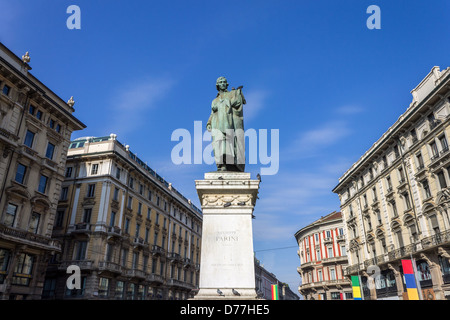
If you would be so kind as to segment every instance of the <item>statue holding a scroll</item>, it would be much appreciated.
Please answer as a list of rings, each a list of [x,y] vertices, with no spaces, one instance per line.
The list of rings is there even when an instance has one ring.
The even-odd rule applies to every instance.
[[[211,114],[207,123],[207,130],[211,132],[214,156],[218,171],[235,171],[244,172],[245,166],[245,141],[243,121],[243,106],[246,102],[242,92],[242,87],[228,91],[228,86],[227,79],[223,77],[219,77],[216,82],[216,87],[218,91],[217,97],[212,101],[211,108]]]

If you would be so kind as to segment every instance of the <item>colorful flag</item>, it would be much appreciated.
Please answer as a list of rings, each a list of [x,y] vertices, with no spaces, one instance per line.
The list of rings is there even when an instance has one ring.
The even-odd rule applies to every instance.
[[[402,262],[403,271],[409,301],[410,300],[419,300],[418,290],[417,288],[414,270],[411,260],[401,260]]]
[[[272,300],[279,300],[278,287],[278,285],[274,284],[270,287],[272,288]]]
[[[359,278],[358,276],[351,276],[352,287],[353,291],[353,299],[356,300],[362,300],[360,283]]]

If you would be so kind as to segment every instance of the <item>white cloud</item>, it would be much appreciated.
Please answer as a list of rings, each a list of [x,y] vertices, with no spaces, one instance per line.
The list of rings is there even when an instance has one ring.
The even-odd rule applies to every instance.
[[[246,105],[244,105],[244,118],[246,121],[251,120],[253,120],[263,108],[264,106],[265,98],[266,100],[268,94],[266,91],[260,90],[254,90],[247,93],[245,91],[243,92],[245,97],[246,103]]]
[[[166,78],[149,78],[151,79],[135,80],[125,85],[122,85],[118,95],[112,97],[110,119],[107,124],[109,131],[121,135],[134,130],[140,130],[146,122],[145,112],[154,109],[157,105],[168,93],[175,83],[171,80]]]
[[[318,150],[334,144],[344,137],[350,134],[351,130],[349,129],[349,125],[344,121],[333,121],[326,123],[319,127],[302,133],[300,135],[294,142],[294,148],[302,153],[309,152],[314,152]]]
[[[351,115],[363,112],[364,110],[362,107],[353,105],[345,105],[347,106],[343,106],[336,109],[336,113],[344,115]]]

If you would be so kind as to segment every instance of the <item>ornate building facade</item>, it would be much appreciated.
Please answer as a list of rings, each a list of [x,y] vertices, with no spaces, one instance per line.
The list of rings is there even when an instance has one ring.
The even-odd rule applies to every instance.
[[[123,146],[112,133],[109,137],[93,138],[81,138],[72,142],[69,148],[65,175],[53,230],[53,237],[61,242],[63,247],[62,252],[49,264],[43,296],[44,299],[160,299],[187,299],[190,295],[191,290],[198,287],[199,274],[202,219],[201,211],[172,186],[129,150],[129,146]],[[69,290],[66,282],[69,276],[66,269],[72,265],[79,266],[81,274],[81,288]]]
[[[21,59],[0,43],[0,151],[2,155],[0,161],[0,299],[39,299],[41,295],[47,263],[51,256],[61,250],[60,244],[51,238],[54,221],[65,170],[66,157],[72,131],[84,129],[85,125],[73,116],[73,99],[66,103],[46,86],[30,73],[30,57],[27,52]]]
[[[413,99],[406,111],[340,179],[333,191],[339,195],[349,257],[349,266],[346,270],[346,275],[362,275],[364,299],[408,299],[401,260],[408,259],[415,261],[416,275],[421,288],[419,292],[422,299],[449,299],[450,291],[450,222],[449,218],[450,190],[450,155],[448,141],[450,133],[450,68],[440,71],[439,67],[434,67],[428,75],[411,91]],[[378,274],[373,275],[368,271],[369,267]]]
[[[301,277],[302,281],[298,289],[301,295],[307,300],[343,300],[352,299],[352,290],[351,283],[348,278],[344,275],[344,270],[347,266],[347,258],[342,216],[340,212],[333,212],[321,218],[296,232],[295,237],[299,246],[298,254],[300,259],[301,264],[297,270]]]

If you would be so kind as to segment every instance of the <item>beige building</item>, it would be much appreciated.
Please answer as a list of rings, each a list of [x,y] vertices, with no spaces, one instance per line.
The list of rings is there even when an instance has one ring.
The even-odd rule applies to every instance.
[[[53,237],[61,242],[63,247],[62,253],[51,262],[47,273],[43,298],[72,299],[188,299],[192,289],[198,288],[199,274],[202,215],[201,211],[172,186],[129,150],[129,146],[123,146],[112,133],[110,136],[97,138],[88,137],[78,139],[72,142],[69,148],[64,182],[62,186],[53,232]],[[72,265],[80,267],[81,277],[80,289],[69,290],[66,284],[68,277],[67,268]]]
[[[450,133],[450,68],[440,71],[439,67],[433,67],[430,73],[411,91],[413,100],[406,110],[390,128],[362,156],[339,180],[339,184],[333,190],[340,198],[349,257],[349,266],[346,271],[346,275],[361,275],[364,287],[363,293],[365,299],[408,299],[403,274],[401,259],[415,259],[418,279],[421,288],[420,292],[423,299],[450,299],[450,222],[449,217],[450,155],[448,142]]]
[[[66,156],[72,131],[82,129],[86,126],[72,115],[74,111],[72,100],[67,103],[59,97],[30,73],[30,55],[26,54],[20,59],[0,42],[0,153],[0,240],[0,299],[40,299],[47,262],[52,255],[61,250],[60,244],[51,237],[62,182],[64,178]]]
[[[307,300],[345,300],[352,299],[352,290],[351,283],[344,273],[344,271],[348,264],[342,217],[341,212],[332,212],[296,232],[295,237],[299,246],[298,253],[301,265],[297,269],[302,281],[298,289],[302,296]]]

